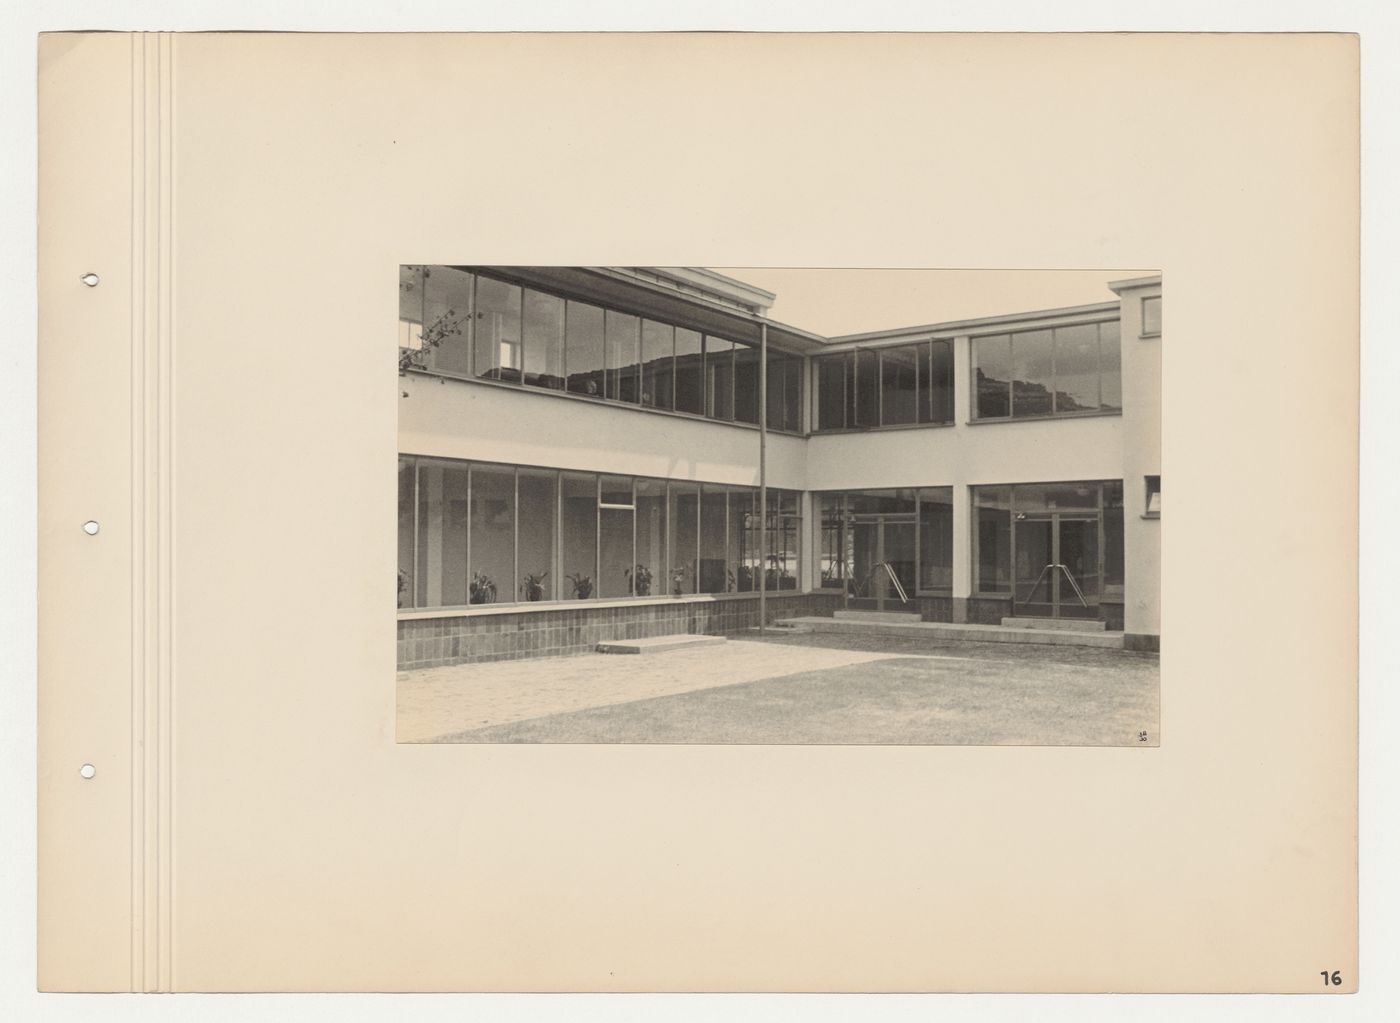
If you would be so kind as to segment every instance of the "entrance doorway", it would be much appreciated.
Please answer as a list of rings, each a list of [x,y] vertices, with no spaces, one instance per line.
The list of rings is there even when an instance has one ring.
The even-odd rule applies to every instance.
[[[916,585],[916,519],[912,516],[854,516],[848,523],[849,550],[852,556],[852,574],[847,591],[847,607],[856,610],[889,611],[917,611],[913,601]]]
[[[1013,615],[1053,618],[1099,619],[1102,588],[1098,517],[1052,513],[1018,515],[1015,522],[1016,562]]]

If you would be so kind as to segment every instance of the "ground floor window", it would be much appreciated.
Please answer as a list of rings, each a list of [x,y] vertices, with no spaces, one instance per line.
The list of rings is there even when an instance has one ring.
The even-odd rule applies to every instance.
[[[818,510],[821,526],[820,559],[821,586],[845,591],[849,606],[881,610],[913,607],[913,598],[919,594],[951,595],[953,534],[951,486],[923,488],[829,492],[818,496]]]
[[[427,609],[498,603],[583,600],[705,593],[744,593],[800,589],[802,535],[799,493],[769,487],[763,509],[758,488],[405,456],[398,462],[398,606],[402,609]]]
[[[1101,602],[1123,599],[1123,492],[1120,480],[983,486],[971,488],[974,519],[972,543],[974,589],[978,596],[1010,596],[1014,613],[1029,616],[1099,618]]]

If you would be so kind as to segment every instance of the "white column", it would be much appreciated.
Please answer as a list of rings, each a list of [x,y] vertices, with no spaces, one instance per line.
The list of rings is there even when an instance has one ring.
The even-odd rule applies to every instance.
[[[973,521],[969,486],[965,483],[954,483],[952,490],[953,514],[952,580],[953,618],[954,622],[967,622],[967,600],[972,594],[972,567]]]
[[[954,424],[959,427],[971,421],[971,397],[975,384],[972,377],[970,343],[969,336],[957,336],[953,340],[954,380]]]

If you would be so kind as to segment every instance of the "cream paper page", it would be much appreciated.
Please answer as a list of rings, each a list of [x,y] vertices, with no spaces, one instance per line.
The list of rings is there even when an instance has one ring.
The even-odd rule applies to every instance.
[[[1324,35],[61,35],[40,40],[40,986],[49,990],[591,990],[1318,991],[1356,988],[1357,40]],[[1163,537],[1161,748],[395,745],[395,636],[384,585],[394,561],[397,382],[389,366],[396,266],[408,263],[777,267],[1161,268],[1170,323],[1163,349],[1163,463],[1172,494]]]

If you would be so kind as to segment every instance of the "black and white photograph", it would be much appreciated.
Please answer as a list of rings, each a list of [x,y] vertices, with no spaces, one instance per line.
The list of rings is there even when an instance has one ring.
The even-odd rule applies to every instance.
[[[397,740],[402,743],[580,743],[1159,746],[1162,274],[1148,270],[977,270],[403,265],[398,268]]]

